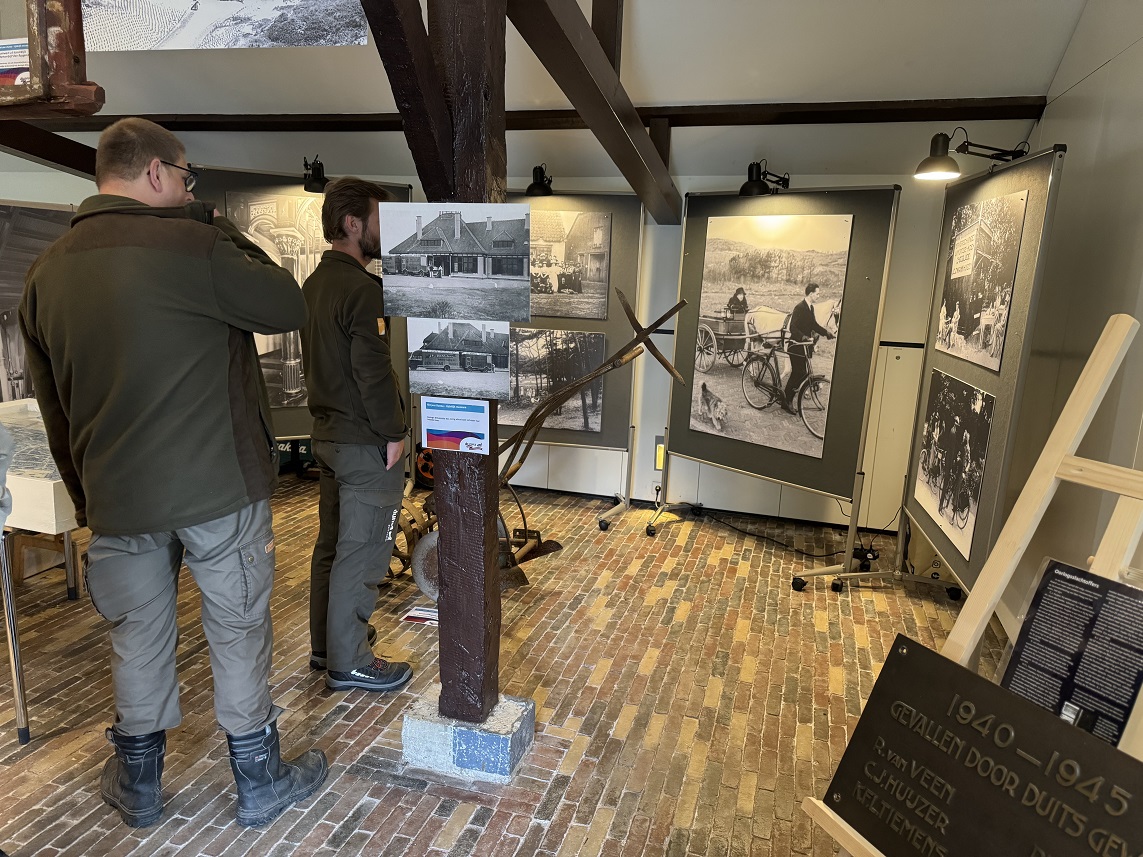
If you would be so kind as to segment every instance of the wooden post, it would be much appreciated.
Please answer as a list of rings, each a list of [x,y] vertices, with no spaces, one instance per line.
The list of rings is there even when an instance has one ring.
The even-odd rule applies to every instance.
[[[495,400],[490,403],[488,455],[442,451],[434,453],[434,492],[440,531],[438,546],[441,692],[440,714],[469,722],[482,722],[499,701],[498,666],[501,619],[497,519],[498,511],[497,408]],[[429,37],[442,77],[452,117],[455,197],[460,202],[503,202],[506,192],[506,155],[504,91],[506,0],[429,0]]]

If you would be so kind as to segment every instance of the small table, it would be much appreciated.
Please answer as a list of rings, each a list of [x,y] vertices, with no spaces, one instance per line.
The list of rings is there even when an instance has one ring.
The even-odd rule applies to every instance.
[[[7,479],[7,486],[12,495],[13,508],[6,525],[11,528],[53,535],[62,535],[68,600],[78,599],[78,570],[71,532],[77,528],[74,507],[50,453],[42,417],[35,401],[28,399],[0,404],[0,421],[14,438],[15,450]],[[4,533],[0,553],[0,594],[2,598],[13,679],[13,691],[19,744],[27,744],[31,739],[19,646],[11,567],[13,541],[11,533]]]

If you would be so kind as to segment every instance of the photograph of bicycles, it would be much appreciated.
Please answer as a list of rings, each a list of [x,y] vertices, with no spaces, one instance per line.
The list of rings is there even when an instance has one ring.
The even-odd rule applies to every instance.
[[[914,494],[921,506],[938,525],[965,559],[969,557],[976,520],[978,502],[995,400],[993,396],[938,370],[933,370],[928,399],[921,451]]]
[[[826,432],[837,335],[840,324],[852,226],[850,215],[762,215],[709,217],[700,301],[689,428],[821,459]]]

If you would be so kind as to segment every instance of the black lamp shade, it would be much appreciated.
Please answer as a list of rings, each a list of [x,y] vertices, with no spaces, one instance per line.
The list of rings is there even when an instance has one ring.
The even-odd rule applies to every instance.
[[[318,194],[323,194],[325,187],[329,181],[324,172],[324,166],[316,155],[315,160],[311,163],[305,159],[303,160],[304,166],[303,187],[305,191]]]
[[[545,165],[540,165],[533,168],[533,180],[524,193],[528,196],[545,196],[552,195],[553,192],[551,188],[552,177],[545,175]]]
[[[762,167],[760,162],[751,162],[748,167],[748,176],[747,181],[740,187],[739,196],[745,197],[771,194],[772,190],[768,184],[762,178]]]
[[[941,132],[932,137],[930,148],[930,155],[919,164],[914,174],[915,178],[925,180],[949,180],[957,178],[961,175],[960,167],[956,160],[949,155],[950,136]]]

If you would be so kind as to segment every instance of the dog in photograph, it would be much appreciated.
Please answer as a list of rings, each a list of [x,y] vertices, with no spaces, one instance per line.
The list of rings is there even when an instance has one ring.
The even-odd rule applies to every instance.
[[[700,412],[702,417],[710,421],[716,430],[721,432],[723,428],[723,423],[727,415],[726,405],[722,399],[710,390],[703,381],[700,390]]]

